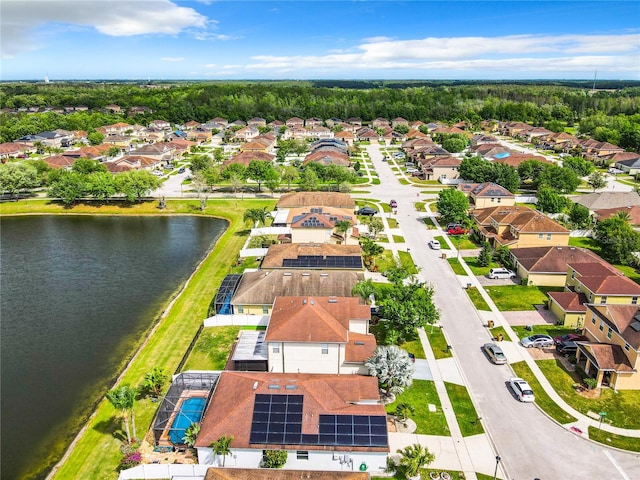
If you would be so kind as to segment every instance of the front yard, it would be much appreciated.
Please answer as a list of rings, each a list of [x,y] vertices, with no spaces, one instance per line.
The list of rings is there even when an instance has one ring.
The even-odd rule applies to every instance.
[[[434,383],[426,380],[414,380],[411,386],[405,390],[402,394],[398,395],[393,403],[386,405],[386,410],[389,414],[393,414],[397,406],[402,403],[408,403],[415,408],[415,413],[409,417],[415,422],[417,427],[416,434],[446,436],[450,436],[450,432],[440,402]],[[434,405],[436,409],[435,413],[429,410],[429,404]]]
[[[548,299],[547,292],[552,291],[563,291],[563,287],[550,287],[532,286],[510,285],[485,287],[485,289],[500,311],[511,311],[534,310],[536,309],[535,305],[546,304]]]

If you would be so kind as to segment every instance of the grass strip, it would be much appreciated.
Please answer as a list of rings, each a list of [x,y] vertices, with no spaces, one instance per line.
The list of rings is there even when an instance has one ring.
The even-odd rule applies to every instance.
[[[640,438],[623,436],[601,430],[595,427],[588,427],[588,433],[590,439],[603,444],[625,450],[640,452]]]
[[[466,275],[466,273],[460,262],[457,258],[448,258],[447,260],[455,274],[458,275]]]
[[[477,414],[466,387],[461,385],[445,382],[445,387],[452,404],[455,415],[463,437],[484,433],[484,430]]]
[[[430,326],[426,326],[424,329],[427,336],[433,353],[435,358],[438,359],[449,358],[453,356],[452,352],[447,348],[447,341],[441,328],[432,325]]]
[[[402,403],[407,403],[413,406],[415,410],[414,414],[410,418],[415,422],[417,427],[416,434],[446,436],[450,436],[450,432],[447,424],[446,418],[443,412],[434,382],[425,380],[414,380],[411,386],[398,395],[393,403],[386,405],[386,411],[390,414],[394,414],[396,407]],[[436,405],[436,412],[431,412],[427,406],[430,404]]]
[[[229,354],[238,335],[242,327],[236,326],[222,326],[220,327],[208,327],[203,329],[198,338],[185,364],[181,371],[198,370],[224,370]],[[251,328],[255,330],[255,326]]]
[[[275,200],[216,199],[208,202],[206,210],[201,212],[198,200],[189,201],[167,200],[167,209],[159,210],[156,201],[145,202],[138,204],[109,204],[99,205],[83,203],[71,208],[46,200],[32,200],[3,204],[2,213],[84,214],[129,215],[140,215],[203,214],[227,219],[230,223],[228,228],[191,278],[187,287],[176,299],[165,317],[159,320],[154,330],[122,376],[120,382],[136,386],[140,384],[145,374],[154,367],[159,367],[168,372],[174,372],[207,313],[210,302],[221,280],[229,272],[236,255],[230,252],[238,252],[244,243],[248,232],[241,218],[247,208],[273,207]],[[118,475],[116,469],[121,457],[120,449],[120,437],[121,421],[111,405],[102,398],[96,407],[95,414],[87,422],[87,426],[68,457],[55,474],[54,478],[66,479],[71,478],[116,479]],[[159,405],[148,400],[136,402],[135,411],[138,437],[142,438],[149,428]],[[141,337],[139,346],[146,340]],[[163,308],[169,306],[169,299]]]
[[[528,365],[523,361],[512,363],[511,366],[517,376],[522,378],[529,383],[534,393],[536,404],[548,415],[561,424],[571,423],[577,421],[574,417],[562,410],[549,396],[544,390]]]
[[[491,310],[489,306],[482,296],[479,291],[476,287],[472,287],[465,289],[472,302],[477,310],[489,311]]]
[[[437,235],[439,236],[434,236],[434,239],[438,241],[440,244],[440,248],[443,250],[450,250],[449,244],[446,241],[444,237],[445,236]]]

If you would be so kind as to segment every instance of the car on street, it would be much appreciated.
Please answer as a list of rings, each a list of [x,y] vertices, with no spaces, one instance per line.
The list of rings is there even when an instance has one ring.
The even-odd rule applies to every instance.
[[[489,278],[494,279],[502,279],[515,278],[516,274],[512,271],[505,268],[492,268],[489,272]]]
[[[392,200],[389,202],[389,206],[392,208],[397,208],[398,205],[396,200]]]
[[[502,364],[506,364],[507,360],[505,355],[500,347],[493,343],[487,343],[482,346],[483,350],[492,362],[497,365]]]
[[[440,244],[438,240],[433,239],[428,242],[429,247],[434,250],[440,250]]]
[[[373,216],[377,214],[379,212],[375,209],[370,207],[365,206],[356,211],[357,216],[358,215],[367,216]]]
[[[162,172],[158,170],[155,170],[151,172],[153,175],[158,176],[159,176],[159,177],[164,175],[163,172]]]
[[[178,171],[179,174],[181,174],[185,172],[185,167],[180,167]]]
[[[517,398],[521,402],[532,402],[536,399],[531,388],[527,382],[523,379],[518,377],[513,377],[509,379],[509,384],[511,389]]]
[[[578,347],[576,343],[572,341],[569,341],[556,345],[556,349],[557,353],[565,357],[574,356],[576,355]]]
[[[560,336],[558,336],[554,337],[554,342],[556,345],[564,343],[569,341],[573,342],[580,341],[588,341],[587,337],[584,336],[576,333],[570,333]]]
[[[553,337],[545,334],[535,334],[530,336],[522,338],[520,342],[524,347],[528,348],[537,347],[537,348],[548,347],[554,345]]]

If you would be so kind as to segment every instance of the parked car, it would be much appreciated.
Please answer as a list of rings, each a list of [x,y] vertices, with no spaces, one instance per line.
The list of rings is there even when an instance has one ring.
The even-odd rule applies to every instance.
[[[572,342],[581,341],[588,341],[587,337],[584,336],[576,333],[570,333],[560,336],[554,337],[554,342],[556,345],[570,341]]]
[[[168,170],[173,170],[175,168],[173,164],[169,163],[168,163],[165,168]]]
[[[357,216],[358,215],[369,216],[373,216],[377,214],[379,212],[375,209],[370,207],[365,206],[356,211]]]
[[[185,172],[185,167],[180,167],[178,171],[178,173],[182,174],[183,173]]]
[[[398,152],[394,154],[394,157],[397,158],[404,158],[405,156],[405,154],[401,152]]]
[[[516,274],[512,271],[505,268],[492,268],[489,272],[489,278],[494,279],[500,279],[515,278]]]
[[[535,334],[530,336],[522,338],[521,341],[521,345],[527,348],[537,347],[539,348],[552,346],[554,343],[553,338],[548,335],[542,334]]]
[[[527,382],[523,378],[513,377],[509,379],[509,383],[510,387],[520,402],[532,402],[536,399],[531,388]]]
[[[164,175],[162,171],[155,170],[151,172],[153,175],[158,176],[159,176],[159,177]]]
[[[392,200],[389,202],[389,206],[392,208],[397,208],[398,205],[396,200]]]
[[[485,343],[482,348],[489,358],[494,364],[507,364],[507,359],[500,347],[493,343]]]
[[[356,172],[356,173],[358,177],[363,177],[364,175],[364,173],[360,171]]]
[[[407,173],[412,174],[415,172],[419,172],[420,171],[415,168],[407,168],[406,171]]]
[[[382,160],[383,162],[387,162],[388,161],[388,157],[383,157]]]
[[[423,172],[419,170],[413,172],[410,174],[414,177],[424,177],[424,172]]]
[[[440,250],[440,244],[438,240],[433,239],[428,242],[429,247],[434,250]]]
[[[447,228],[447,233],[450,235],[459,235],[466,234],[467,230],[463,227],[460,225],[456,225],[456,226],[449,228]]]
[[[406,162],[404,166],[406,167],[404,168],[414,168],[417,166],[414,163],[410,162]]]
[[[556,349],[557,353],[566,357],[575,356],[577,352],[578,347],[576,343],[572,341],[567,341],[556,345]]]

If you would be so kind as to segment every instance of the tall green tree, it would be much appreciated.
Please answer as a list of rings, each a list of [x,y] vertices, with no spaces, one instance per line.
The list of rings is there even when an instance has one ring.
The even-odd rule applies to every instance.
[[[248,224],[261,226],[266,224],[267,220],[272,217],[270,212],[268,212],[266,207],[261,208],[253,208],[247,209],[244,213],[243,218],[244,222]]]
[[[127,438],[127,442],[131,443],[132,439],[136,439],[135,417],[133,411],[137,393],[136,389],[131,387],[127,384],[123,384],[109,391],[106,395],[107,400],[111,403],[116,410],[119,410],[125,426],[125,430]],[[131,420],[133,435],[131,433],[129,422],[130,418]]]
[[[383,396],[387,400],[391,400],[397,395],[403,392],[405,388],[411,386],[415,369],[412,360],[406,351],[394,345],[389,346],[378,346],[375,350],[373,356],[365,361],[365,365],[369,370],[370,375],[377,377],[380,390]]]
[[[351,294],[359,296],[366,302],[364,303],[369,303],[371,295],[376,293],[376,288],[373,283],[372,279],[369,279],[358,282],[352,289]]]
[[[53,176],[49,184],[48,195],[51,198],[60,198],[65,205],[71,205],[86,196],[88,191],[88,185],[87,176],[76,172],[68,171],[59,171]]]
[[[599,221],[596,225],[594,231],[596,240],[600,244],[603,256],[613,263],[618,264],[627,265],[633,263],[633,253],[640,251],[640,234],[629,224],[627,212],[622,211],[617,214],[607,219]]]
[[[8,193],[14,196],[22,191],[34,188],[39,186],[41,182],[37,169],[32,165],[25,162],[18,163],[10,162],[12,163],[0,164],[0,193]]]
[[[160,186],[160,179],[146,170],[131,170],[120,174],[115,178],[119,179],[117,183],[119,192],[123,193],[127,200],[131,202],[139,200]]]
[[[194,446],[201,428],[200,424],[195,422],[188,426],[182,439],[182,440],[189,448],[193,448]]]
[[[397,451],[400,455],[399,466],[402,474],[404,474],[408,479],[420,478],[420,469],[425,467],[432,463],[435,459],[435,455],[429,452],[427,448],[419,444],[415,444],[407,446],[403,449],[398,449]]]
[[[559,194],[550,187],[545,185],[539,188],[536,196],[537,200],[536,206],[540,211],[550,213],[561,213],[571,202],[567,198]]]
[[[297,168],[289,165],[282,168],[281,177],[282,181],[287,183],[287,189],[291,191],[291,183],[296,181],[299,177],[299,172]]]
[[[71,170],[78,173],[86,175],[96,172],[107,172],[107,169],[105,165],[96,160],[89,159],[85,158],[78,158],[73,164]]]
[[[311,168],[305,168],[302,173],[300,179],[300,191],[314,191],[318,190],[319,183],[319,179],[317,173]]]
[[[479,266],[483,267],[487,267],[490,263],[493,257],[492,249],[490,243],[486,241],[482,243],[482,247],[478,255],[477,260]]]
[[[260,192],[262,183],[268,180],[268,178],[272,177],[274,173],[277,175],[272,164],[269,162],[258,160],[251,160],[247,168],[247,177],[257,182],[258,184],[258,192]]]
[[[604,188],[607,184],[606,176],[602,172],[594,171],[588,176],[587,183],[592,187],[594,192],[598,189]]]
[[[383,253],[384,249],[381,245],[379,245],[372,240],[365,237],[360,237],[360,245],[362,250],[362,254],[365,267],[371,270],[375,268],[375,261],[376,257]]]
[[[153,369],[145,374],[141,387],[143,391],[157,398],[161,395],[163,389],[168,379],[168,375],[165,373],[163,368],[159,367],[154,367]]]
[[[439,221],[443,224],[450,223],[450,222],[461,223],[468,217],[469,201],[466,195],[459,190],[450,188],[439,191],[438,198],[436,205],[438,211],[440,215]]]
[[[568,168],[572,170],[580,177],[585,177],[594,171],[595,167],[591,162],[585,159],[580,157],[569,156],[564,158],[562,163],[563,167]]]
[[[105,200],[114,196],[117,191],[116,181],[113,175],[107,171],[97,171],[88,175],[87,176],[87,193],[94,198],[101,200]]]
[[[538,189],[542,186],[547,186],[560,193],[566,194],[574,192],[579,185],[581,181],[575,171],[569,168],[565,168],[554,164],[555,165],[549,165],[540,173],[536,179],[536,186]]]

